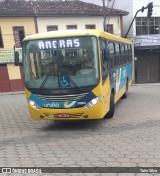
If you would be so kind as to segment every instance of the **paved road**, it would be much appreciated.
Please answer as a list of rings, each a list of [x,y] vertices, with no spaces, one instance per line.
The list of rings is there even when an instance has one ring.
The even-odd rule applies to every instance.
[[[116,111],[113,119],[91,121],[71,122],[36,121],[30,119],[29,113],[26,104],[25,94],[4,95],[0,94],[0,166],[5,167],[14,166],[35,166],[39,167],[43,166],[111,166],[130,167],[134,166],[149,167],[160,167],[160,83],[152,84],[134,85],[130,88],[128,98],[120,100],[116,105]],[[115,176],[120,175],[133,176],[131,175],[145,176],[150,174],[83,174],[86,175],[111,175]],[[63,176],[67,174],[59,174]],[[72,174],[75,175],[82,175],[80,174]]]

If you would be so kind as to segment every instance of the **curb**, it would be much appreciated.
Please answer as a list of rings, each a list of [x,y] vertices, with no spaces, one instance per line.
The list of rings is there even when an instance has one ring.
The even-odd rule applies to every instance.
[[[17,92],[6,92],[0,93],[0,96],[7,95],[11,95],[24,94],[26,92],[24,91],[19,91]]]

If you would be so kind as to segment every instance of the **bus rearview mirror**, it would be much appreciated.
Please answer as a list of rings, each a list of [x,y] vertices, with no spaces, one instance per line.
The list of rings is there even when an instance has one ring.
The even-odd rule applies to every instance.
[[[15,51],[14,56],[14,60],[15,66],[18,66],[19,64],[19,52],[17,51]]]

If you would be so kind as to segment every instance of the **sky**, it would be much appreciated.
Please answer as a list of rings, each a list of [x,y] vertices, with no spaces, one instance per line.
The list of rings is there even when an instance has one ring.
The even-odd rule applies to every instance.
[[[103,6],[101,5],[103,5],[102,0],[82,0],[82,1],[90,3],[94,3],[95,4]]]

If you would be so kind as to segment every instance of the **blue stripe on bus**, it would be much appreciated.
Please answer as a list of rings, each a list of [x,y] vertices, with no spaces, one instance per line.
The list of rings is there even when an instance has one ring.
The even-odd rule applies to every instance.
[[[120,90],[126,85],[127,79],[127,77],[129,81],[130,80],[132,79],[132,64],[129,64],[124,66],[111,71],[110,74],[110,78],[111,88],[115,88],[114,89],[116,93]]]
[[[90,92],[86,95],[84,95],[86,96],[76,101],[71,101],[73,100],[69,101],[47,101],[43,99],[42,99],[36,95],[35,94],[31,94],[30,98],[29,98],[30,100],[35,102],[38,105],[44,108],[54,108],[52,109],[60,108],[58,109],[70,108],[83,107],[89,102],[96,97],[92,92]]]

